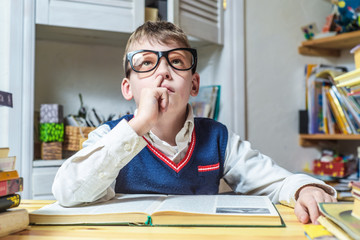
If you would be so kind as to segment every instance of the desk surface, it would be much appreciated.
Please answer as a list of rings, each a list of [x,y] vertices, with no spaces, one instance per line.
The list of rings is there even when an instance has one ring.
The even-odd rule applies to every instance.
[[[0,238],[0,240],[61,240],[83,240],[106,239],[153,239],[180,240],[203,239],[209,240],[236,239],[289,239],[293,240],[298,239],[306,239],[302,225],[297,219],[294,213],[293,209],[280,205],[276,206],[286,224],[286,228],[247,228],[199,227],[148,227],[126,226],[29,226],[26,230]],[[25,208],[30,212],[55,201],[35,200],[23,200],[19,208]]]

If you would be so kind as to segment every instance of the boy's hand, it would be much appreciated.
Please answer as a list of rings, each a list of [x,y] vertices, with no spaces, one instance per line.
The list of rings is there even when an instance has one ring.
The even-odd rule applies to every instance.
[[[157,87],[155,88],[146,88],[142,89],[140,96],[139,106],[138,107],[138,111],[136,117],[129,121],[130,126],[136,131],[139,136],[143,136],[145,134],[150,131],[150,130],[156,123],[161,116],[164,111],[166,113],[169,102],[169,96],[167,88]]]
[[[337,200],[332,196],[328,194],[322,189],[318,187],[311,186],[307,186],[300,190],[299,196],[295,205],[295,209],[294,210],[295,214],[300,222],[305,224],[310,221],[314,224],[318,224],[317,219],[320,214],[317,203],[320,202],[336,202]]]

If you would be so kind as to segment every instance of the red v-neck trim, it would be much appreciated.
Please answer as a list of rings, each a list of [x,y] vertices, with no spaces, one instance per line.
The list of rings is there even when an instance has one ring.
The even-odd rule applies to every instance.
[[[196,141],[195,130],[194,128],[192,135],[190,144],[186,154],[184,158],[177,164],[176,164],[170,159],[156,148],[144,137],[143,137],[147,143],[147,147],[161,160],[177,173],[188,163],[191,157],[194,150],[195,143]]]

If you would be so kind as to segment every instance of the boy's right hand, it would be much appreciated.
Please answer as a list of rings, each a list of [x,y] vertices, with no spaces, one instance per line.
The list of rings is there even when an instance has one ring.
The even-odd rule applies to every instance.
[[[157,87],[155,88],[143,88],[141,91],[139,103],[136,117],[135,117],[129,121],[129,124],[135,131],[139,136],[143,136],[145,134],[150,131],[150,130],[157,122],[164,112],[166,112],[169,104],[169,98],[168,89],[161,87]]]

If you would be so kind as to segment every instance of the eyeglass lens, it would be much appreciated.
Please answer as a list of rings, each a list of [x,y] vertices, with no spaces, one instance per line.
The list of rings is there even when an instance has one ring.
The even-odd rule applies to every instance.
[[[132,63],[134,70],[138,71],[139,72],[143,72],[150,71],[156,67],[158,63],[158,54],[153,52],[143,51],[145,52],[140,52],[135,54],[132,58]],[[176,50],[168,52],[168,54],[167,59],[170,65],[174,68],[180,70],[187,70],[191,68],[194,62],[193,57],[191,52],[186,50]]]

